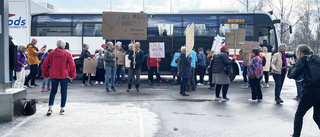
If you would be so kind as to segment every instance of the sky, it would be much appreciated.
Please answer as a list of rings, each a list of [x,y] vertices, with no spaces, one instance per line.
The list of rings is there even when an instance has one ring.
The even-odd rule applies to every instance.
[[[170,5],[171,1],[172,1],[172,12],[178,13],[180,9],[197,10],[213,10],[236,9],[243,10],[244,6],[235,0],[81,0],[74,1],[64,0],[33,0],[39,2],[45,2],[54,5],[58,12],[86,13],[100,13],[103,11],[108,11],[112,10],[113,11],[134,12],[138,12],[143,11],[147,13],[170,13]]]

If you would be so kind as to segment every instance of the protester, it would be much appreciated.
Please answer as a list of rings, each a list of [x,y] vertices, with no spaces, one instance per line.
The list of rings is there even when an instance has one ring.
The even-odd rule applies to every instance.
[[[207,54],[210,56],[207,57],[207,61],[205,62],[207,62],[209,79],[209,85],[210,85],[208,89],[215,90],[215,83],[212,83],[212,73],[213,75],[212,71],[213,63],[214,51],[211,51]]]
[[[228,49],[227,50],[224,45],[220,48],[221,52],[216,56],[215,55],[213,59],[212,74],[213,72],[212,83],[216,83],[216,101],[220,101],[221,100],[220,91],[222,87],[223,98],[222,96],[222,101],[225,102],[229,101],[229,98],[227,98],[227,94],[229,85],[230,83],[230,79],[229,77],[224,70],[229,65],[235,62],[235,59],[233,59],[229,61],[228,54],[229,54]]]
[[[301,132],[303,123],[303,118],[307,111],[312,107],[314,108],[313,117],[313,118],[319,129],[320,129],[320,88],[319,83],[314,82],[315,79],[319,80],[319,75],[313,77],[311,74],[315,74],[316,73],[314,68],[319,68],[320,64],[315,64],[320,62],[320,58],[319,55],[313,55],[311,48],[307,45],[306,44],[302,44],[297,47],[296,52],[297,61],[296,62],[293,66],[293,70],[289,76],[287,77],[291,78],[298,79],[302,72],[303,76],[303,80],[304,92],[297,109],[294,120],[294,132],[293,137],[300,137]],[[308,61],[308,58],[313,58],[313,60]]]
[[[196,67],[196,62],[198,61],[197,59],[197,55],[195,51],[193,50],[190,51],[192,52],[188,54],[188,56],[192,56],[193,57],[191,62],[192,66],[192,78],[189,79],[187,85],[187,91],[193,90],[191,91],[196,91],[195,79],[196,79],[195,75]]]
[[[136,76],[135,84],[136,90],[137,91],[139,91],[140,80],[140,76],[142,64],[144,60],[144,53],[140,48],[140,42],[136,42],[134,46],[136,46],[135,47],[134,51],[130,51],[129,56],[129,60],[131,60],[129,72],[128,83],[128,87],[127,92],[130,92],[132,83],[132,81],[130,81],[132,78],[134,72]]]
[[[25,54],[26,50],[26,47],[24,46],[19,46],[17,52],[17,68],[15,69],[16,73],[16,80],[14,86],[14,88],[23,88],[23,86],[25,79],[25,68],[28,66],[27,61],[27,55]]]
[[[125,83],[125,65],[123,60],[123,62],[119,62],[119,60],[117,60],[117,73],[116,75],[117,77],[116,80],[117,78],[116,82],[117,84],[124,83]],[[120,41],[116,43],[116,47],[115,48],[117,57],[119,57],[120,54],[118,53],[124,53],[127,51],[123,50],[122,45],[122,44]],[[120,78],[120,74],[121,76],[121,81]]]
[[[191,74],[192,70],[191,65],[192,55],[191,55],[188,57],[186,57],[186,48],[187,47],[183,46],[181,48],[181,53],[179,59],[179,64],[178,62],[179,68],[179,72],[178,74],[180,78],[182,78],[181,84],[180,87],[180,94],[183,96],[189,96],[189,94],[185,93],[186,91],[187,81],[189,81],[188,79],[192,78],[192,72]]]
[[[251,99],[248,100],[254,102],[262,101],[263,98],[262,93],[260,86],[260,79],[263,75],[262,64],[262,60],[260,56],[259,55],[259,49],[253,49],[251,54],[252,56],[253,57],[248,66],[248,73],[247,73],[249,78],[249,82],[251,86],[252,95]]]
[[[57,48],[52,51],[47,57],[42,66],[43,73],[42,74],[45,79],[49,79],[50,78],[52,82],[52,89],[50,93],[49,102],[49,108],[47,112],[48,116],[52,114],[52,107],[54,103],[55,96],[57,92],[59,83],[60,83],[61,88],[60,93],[61,91],[61,101],[60,108],[61,106],[60,113],[60,114],[64,114],[65,110],[64,109],[66,102],[67,98],[67,94],[68,84],[69,78],[74,79],[76,76],[76,71],[75,64],[72,58],[70,53],[68,51],[64,50],[66,44],[65,44],[64,40],[58,40],[57,43]]]
[[[44,77],[42,84],[42,88],[41,92],[47,92],[51,90],[51,79],[45,79]],[[41,59],[41,63],[42,62],[40,66],[41,66],[40,69],[42,70],[42,65],[48,55],[52,50],[53,52],[53,49],[49,49],[48,52],[45,52],[38,53],[38,57],[41,53],[43,54]],[[47,84],[47,88],[45,87]]]
[[[287,67],[287,61],[285,56],[285,52],[287,48],[286,45],[280,45],[279,48],[279,52],[278,52],[273,55],[271,65],[273,76],[275,83],[275,100],[277,104],[283,103],[283,101],[280,96],[282,88],[285,78],[287,71],[288,70],[284,67]]]
[[[158,70],[160,67],[161,58],[150,58],[150,54],[149,53],[147,60],[148,76],[148,78],[150,82],[150,86],[154,85],[153,84],[153,77],[154,73],[156,74],[157,82],[157,86],[160,86],[161,81],[162,83],[161,79],[160,74],[158,71]]]
[[[198,50],[199,52],[198,56],[198,60],[197,65],[198,63],[197,67],[198,73],[200,77],[200,80],[198,84],[197,85],[199,86],[204,85],[204,77],[206,69],[206,56],[203,52],[203,48],[200,47]]]
[[[40,86],[35,83],[36,76],[38,72],[38,65],[40,62],[40,61],[37,55],[38,52],[44,52],[46,49],[46,45],[44,45],[39,51],[36,45],[37,43],[37,39],[33,38],[30,44],[27,45],[28,62],[30,66],[30,72],[25,81],[24,86],[27,87],[31,87]],[[31,85],[29,85],[29,81],[31,78]]]
[[[82,64],[84,65],[84,59],[92,60],[90,59],[92,59],[91,54],[89,51],[89,45],[85,44],[83,46],[84,48],[81,53],[80,57],[78,58],[80,59]],[[86,78],[87,79],[86,75],[88,75],[84,73],[82,77],[82,86],[87,86],[87,84],[85,82]],[[89,74],[90,79],[89,83],[91,84],[89,85],[92,85],[91,80],[91,75]]]
[[[266,87],[269,88],[269,83],[268,85],[269,80],[269,76],[270,68],[265,68],[263,69],[264,71],[263,72],[265,81]],[[262,50],[263,54],[264,52],[266,56],[268,50],[267,47],[263,47]],[[267,64],[267,59],[266,62]],[[270,63],[270,60],[269,61]]]
[[[261,48],[266,47],[267,48],[267,52],[272,52],[273,47],[270,45],[269,45],[267,40],[263,40],[263,44],[260,45]]]
[[[128,51],[127,49],[126,53],[128,56],[129,58],[129,53],[132,52],[133,52],[134,44],[132,43],[131,42],[128,46]],[[135,72],[133,72],[132,76],[131,83],[135,83]],[[128,67],[130,70],[131,61],[130,59],[128,64],[130,64]],[[129,75],[129,69],[128,71],[128,77]],[[126,62],[125,64],[127,64]]]
[[[102,48],[100,48],[98,53],[96,55],[95,53],[96,67],[96,80],[95,85],[98,85],[100,82],[100,85],[104,85],[103,84],[105,73],[105,68],[104,70],[105,65],[104,60],[104,52],[103,54],[104,49]]]
[[[101,48],[105,49],[104,50],[104,53],[107,49],[107,45],[103,43],[101,46]]]
[[[115,50],[113,48],[113,44],[112,42],[108,42],[107,45],[108,48],[104,54],[105,68],[106,71],[105,84],[106,91],[109,92],[109,80],[111,77],[111,84],[110,82],[111,88],[111,90],[116,91],[115,86],[115,79],[117,68],[117,59]]]
[[[250,84],[248,83],[247,72],[248,69],[246,64],[244,62],[240,65],[243,67],[243,75],[242,73],[244,85],[243,85],[240,87],[245,89],[250,87]]]
[[[179,57],[181,53],[180,54],[180,49],[178,49],[174,54],[173,56],[173,60],[171,62],[171,69],[173,77],[173,82],[174,84],[178,82],[178,81],[175,80],[175,79],[177,75],[178,69],[177,70],[178,63],[176,63],[176,61]]]
[[[73,57],[72,53],[70,49],[69,44],[70,43],[66,42],[65,50],[67,50],[71,55],[71,57]]]

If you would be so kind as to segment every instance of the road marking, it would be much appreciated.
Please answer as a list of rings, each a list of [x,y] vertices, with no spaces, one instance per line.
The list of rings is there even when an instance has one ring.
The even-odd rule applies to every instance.
[[[34,116],[29,116],[28,118],[17,125],[9,130],[7,133],[2,136],[3,137],[7,137],[11,135],[15,130],[19,128],[33,117]]]

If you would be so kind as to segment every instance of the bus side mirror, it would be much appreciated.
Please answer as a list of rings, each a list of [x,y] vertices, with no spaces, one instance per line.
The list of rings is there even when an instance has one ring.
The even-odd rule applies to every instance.
[[[293,26],[289,25],[289,31],[291,35],[292,33],[292,27]]]

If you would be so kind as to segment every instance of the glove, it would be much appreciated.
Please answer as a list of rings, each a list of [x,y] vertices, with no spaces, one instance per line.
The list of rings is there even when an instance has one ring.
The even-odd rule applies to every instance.
[[[41,48],[46,48],[48,46],[46,45],[45,45]]]

